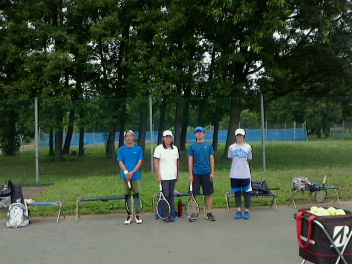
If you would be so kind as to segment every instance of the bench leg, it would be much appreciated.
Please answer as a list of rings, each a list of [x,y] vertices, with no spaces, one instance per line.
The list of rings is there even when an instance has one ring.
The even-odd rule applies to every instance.
[[[80,217],[79,207],[80,201],[80,199],[78,199],[76,203],[76,222],[78,222],[78,218]]]
[[[228,191],[225,195],[225,197],[227,208],[228,214],[230,211],[230,204],[229,197],[229,193]]]
[[[293,203],[295,208],[297,208],[294,197],[293,192],[296,192],[291,190],[290,189],[291,199]]]
[[[341,207],[341,203],[339,195],[340,197],[340,192],[342,191],[337,191],[337,189],[334,189],[336,197],[334,201],[335,204],[336,201],[336,199]]]
[[[57,220],[58,223],[61,215],[62,214],[65,219],[65,215],[63,211],[62,204],[61,202],[58,202],[59,210]]]
[[[276,209],[277,213],[279,211],[277,203],[276,196],[274,196],[270,207],[272,207],[273,204],[275,204]]]

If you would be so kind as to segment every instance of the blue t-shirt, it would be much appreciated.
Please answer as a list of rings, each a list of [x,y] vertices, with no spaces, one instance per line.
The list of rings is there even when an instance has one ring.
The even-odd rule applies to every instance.
[[[119,150],[118,157],[118,161],[122,161],[125,165],[128,171],[133,171],[137,164],[138,164],[139,160],[143,160],[143,151],[141,147],[137,145],[132,146],[134,147],[122,146]],[[139,169],[134,175],[132,179],[133,180],[137,180],[141,179],[141,173]],[[121,169],[121,177],[122,179],[126,179],[124,172]]]
[[[188,152],[188,156],[193,156],[193,160],[194,164],[193,172],[194,174],[203,175],[210,174],[211,172],[210,155],[214,155],[214,152],[213,147],[210,143],[206,142],[201,143],[197,142],[194,142],[189,148]]]

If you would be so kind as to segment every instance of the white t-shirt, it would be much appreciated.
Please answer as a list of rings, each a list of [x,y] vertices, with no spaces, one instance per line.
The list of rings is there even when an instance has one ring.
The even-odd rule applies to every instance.
[[[173,180],[177,178],[177,162],[179,158],[179,153],[178,149],[174,144],[173,149],[165,149],[163,145],[161,144],[156,147],[154,154],[154,158],[158,158],[160,161],[160,173],[162,180]]]
[[[240,178],[242,179],[247,178],[251,178],[249,164],[248,165],[248,160],[252,160],[252,147],[248,144],[246,143],[242,145],[235,143],[229,147],[228,152],[228,158],[232,159],[232,162],[230,174],[230,178]]]

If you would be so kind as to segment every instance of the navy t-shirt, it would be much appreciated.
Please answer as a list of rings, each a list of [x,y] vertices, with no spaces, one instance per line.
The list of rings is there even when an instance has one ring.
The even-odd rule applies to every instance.
[[[210,155],[214,155],[214,151],[213,147],[210,143],[206,142],[198,143],[200,142],[194,142],[189,148],[188,152],[188,156],[193,156],[194,166],[193,172],[194,174],[203,175],[210,174],[211,172]]]

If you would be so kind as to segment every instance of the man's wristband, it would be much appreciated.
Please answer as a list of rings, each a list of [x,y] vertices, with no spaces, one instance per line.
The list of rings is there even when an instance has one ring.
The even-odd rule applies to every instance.
[[[125,175],[128,174],[128,170],[124,170],[124,173]]]

